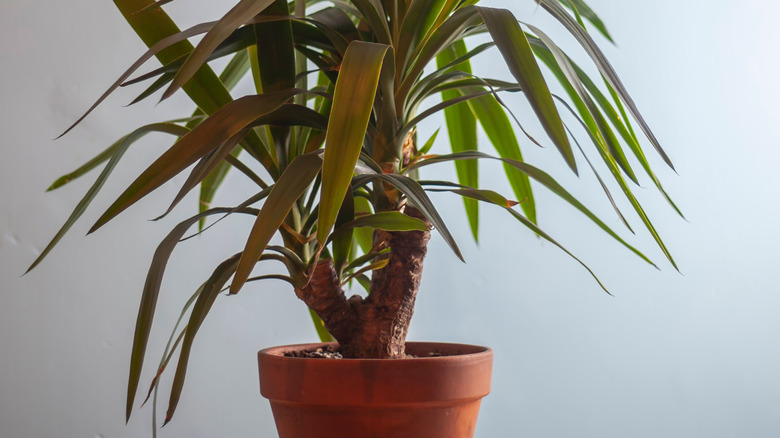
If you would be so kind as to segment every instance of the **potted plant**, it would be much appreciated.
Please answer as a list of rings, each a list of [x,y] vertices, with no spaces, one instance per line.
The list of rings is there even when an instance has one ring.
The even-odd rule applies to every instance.
[[[461,260],[459,248],[427,192],[442,191],[461,196],[473,235],[478,237],[479,203],[495,204],[516,218],[521,225],[575,257],[538,226],[531,180],[562,198],[626,248],[652,265],[651,261],[622,238],[543,170],[524,162],[512,121],[521,124],[500,97],[505,93],[523,93],[556,152],[575,174],[583,169],[594,172],[621,221],[630,229],[610,192],[583,151],[579,160],[559,111],[563,109],[579,122],[612,178],[673,266],[673,259],[629,187],[638,181],[636,163],[678,213],[650,166],[628,117],[629,113],[663,160],[672,165],[626,90],[587,30],[592,29],[611,39],[600,18],[581,0],[538,0],[539,6],[565,26],[590,57],[604,80],[601,88],[540,29],[519,23],[510,11],[480,6],[477,0],[371,0],[333,1],[241,0],[221,19],[181,31],[161,8],[172,0],[114,0],[120,11],[149,48],[66,133],[117,87],[149,81],[135,103],[162,90],[163,100],[183,88],[198,108],[190,117],[143,126],[127,135],[85,165],[51,185],[55,189],[106,162],[103,171],[68,220],[29,269],[36,267],[83,213],[129,146],[148,132],[168,133],[178,139],[125,190],[92,227],[91,233],[178,174],[189,170],[188,177],[163,217],[193,189],[200,188],[199,213],[176,226],[157,248],[143,290],[132,351],[127,401],[128,419],[135,403],[161,283],[172,249],[196,225],[199,233],[233,214],[256,217],[243,250],[219,264],[184,307],[192,310],[181,333],[172,337],[150,389],[171,363],[176,365],[166,421],[173,417],[185,379],[190,350],[203,320],[220,292],[237,293],[249,282],[272,279],[286,281],[311,310],[313,322],[324,344],[272,348],[259,352],[262,393],[270,399],[281,436],[399,436],[472,437],[480,399],[489,392],[491,351],[485,347],[405,342],[432,229],[437,231]],[[228,171],[240,172],[257,185],[257,194],[236,206],[209,206]],[[508,197],[479,186],[477,160],[501,160],[514,196]],[[470,61],[495,46],[512,74],[508,80],[472,75]],[[442,151],[436,133],[420,139],[416,127],[421,120],[444,113],[450,146]],[[457,181],[424,180],[424,166],[455,164]],[[258,93],[233,99],[229,91],[245,74],[251,74]],[[283,263],[282,274],[251,276],[256,263],[270,260]],[[552,95],[542,72],[544,65],[569,97]],[[486,133],[495,155],[478,150],[477,125]],[[155,55],[163,67],[133,78],[140,67]],[[206,62],[228,55],[232,57],[219,77]],[[488,42],[470,48],[470,36],[488,35]],[[187,38],[204,35],[195,48]],[[520,128],[530,143],[541,143]],[[281,245],[270,244],[275,235],[281,236]],[[326,360],[315,356],[344,357],[340,360]]]

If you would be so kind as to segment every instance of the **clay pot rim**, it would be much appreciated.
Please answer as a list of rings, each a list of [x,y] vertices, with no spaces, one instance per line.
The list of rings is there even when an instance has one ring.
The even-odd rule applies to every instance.
[[[284,360],[354,362],[367,361],[371,362],[380,361],[391,361],[395,363],[427,361],[457,360],[459,361],[473,359],[482,356],[492,356],[493,352],[491,348],[477,345],[457,343],[440,342],[411,341],[406,343],[406,347],[412,347],[412,351],[435,351],[432,349],[442,349],[446,351],[453,351],[453,354],[444,354],[437,356],[409,357],[394,359],[362,358],[346,358],[336,359],[320,358],[298,357],[286,356],[284,353],[292,350],[297,351],[313,349],[319,348],[325,346],[337,346],[337,342],[321,343],[315,343],[293,344],[270,347],[263,349],[258,352],[258,356],[265,356],[283,358]],[[469,351],[464,353],[456,353],[464,350]]]

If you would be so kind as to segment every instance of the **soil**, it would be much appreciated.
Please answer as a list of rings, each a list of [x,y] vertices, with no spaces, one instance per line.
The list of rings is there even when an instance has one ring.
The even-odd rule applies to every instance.
[[[338,349],[338,347],[331,346],[327,346],[312,350],[296,351],[296,350],[284,352],[284,357],[314,358],[333,359],[343,359],[343,356]],[[439,351],[427,352],[425,355],[420,355],[406,354],[405,358],[409,359],[413,358],[428,357],[437,357],[462,354],[459,352],[454,352],[446,353]]]
[[[288,351],[283,354],[287,357],[314,358],[337,359],[343,359],[342,354],[338,351],[337,347],[327,346],[323,348],[318,348],[314,350],[296,351]]]

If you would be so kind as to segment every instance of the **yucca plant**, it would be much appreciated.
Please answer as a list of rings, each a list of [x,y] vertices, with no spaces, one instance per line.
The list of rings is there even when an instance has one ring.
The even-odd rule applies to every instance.
[[[54,183],[54,189],[106,163],[96,182],[31,268],[39,263],[85,210],[129,146],[147,133],[160,132],[176,137],[171,147],[149,166],[99,218],[93,232],[130,206],[194,164],[166,214],[190,191],[199,187],[199,213],[176,226],[157,248],[143,289],[131,359],[127,401],[128,419],[136,396],[162,278],[172,250],[192,226],[205,232],[210,219],[238,214],[256,216],[243,250],[218,265],[186,305],[191,312],[184,328],[169,344],[157,373],[158,378],[179,349],[167,419],[173,415],[183,386],[190,350],[201,323],[220,292],[238,293],[248,282],[271,279],[287,281],[309,308],[321,339],[336,340],[344,357],[396,358],[405,356],[404,344],[420,280],[430,232],[435,229],[460,259],[460,250],[427,192],[449,192],[462,198],[475,240],[478,232],[479,202],[498,205],[533,233],[568,252],[538,226],[531,180],[560,197],[633,253],[652,264],[650,260],[625,241],[546,172],[524,161],[512,120],[520,124],[501,99],[503,93],[523,93],[551,144],[573,173],[597,170],[568,133],[559,113],[562,109],[579,122],[612,178],[673,266],[673,260],[630,188],[639,181],[636,163],[678,213],[651,169],[628,117],[629,113],[666,164],[672,165],[616,74],[587,31],[589,27],[612,40],[600,19],[582,0],[536,0],[570,32],[593,61],[601,76],[593,80],[539,28],[520,24],[510,11],[478,6],[478,0],[241,0],[222,18],[181,31],[160,7],[171,0],[114,0],[124,17],[150,48],[101,97],[90,111],[116,88],[150,80],[135,102],[162,92],[163,100],[183,88],[198,108],[189,117],[144,126],[127,135],[79,169]],[[228,171],[238,171],[258,186],[256,194],[239,205],[218,208],[209,206]],[[501,160],[514,195],[506,196],[480,187],[477,160]],[[504,79],[479,77],[471,73],[470,60],[497,48],[512,76]],[[416,125],[427,118],[441,113],[446,121],[449,144],[417,136]],[[426,166],[455,164],[457,181],[424,180]],[[251,74],[258,93],[233,99],[229,91],[244,75]],[[279,275],[251,276],[256,263],[265,261],[280,261],[286,269]],[[558,81],[568,99],[550,93],[542,66]],[[130,78],[146,61],[156,56],[163,66],[146,74]],[[230,55],[231,59],[218,77],[206,62]],[[599,174],[595,174],[623,224],[631,230]],[[484,153],[477,145],[478,124],[491,142]],[[489,42],[473,46],[470,37],[488,34]],[[187,39],[203,34],[195,48]],[[283,244],[269,244],[278,233]],[[528,145],[538,142],[526,133]],[[344,289],[355,290],[348,299]]]

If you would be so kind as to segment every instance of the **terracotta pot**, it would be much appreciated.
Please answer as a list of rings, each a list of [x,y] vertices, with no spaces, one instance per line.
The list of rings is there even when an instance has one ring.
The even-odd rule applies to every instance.
[[[490,392],[493,351],[484,347],[456,344],[408,342],[407,352],[418,357],[409,359],[331,359],[286,357],[284,352],[315,349],[328,344],[310,344],[275,347],[258,352],[261,394],[270,401],[280,438],[472,438],[474,431],[481,399]]]

